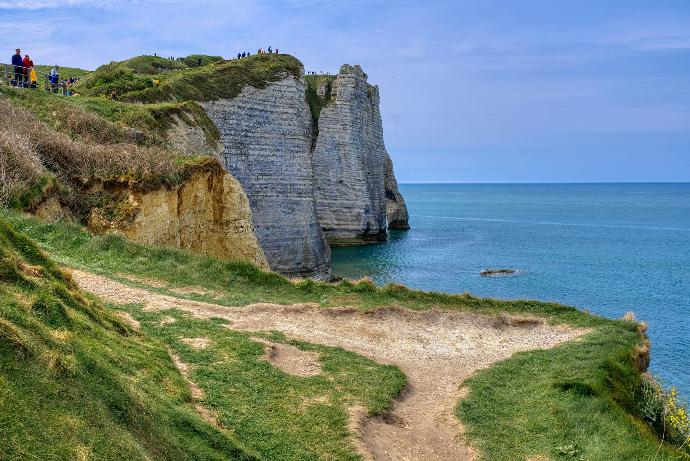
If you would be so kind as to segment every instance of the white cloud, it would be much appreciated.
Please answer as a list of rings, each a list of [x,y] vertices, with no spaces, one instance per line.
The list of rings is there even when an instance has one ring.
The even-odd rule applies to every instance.
[[[26,10],[51,9],[61,7],[84,6],[105,6],[116,3],[114,0],[0,0],[0,9]]]

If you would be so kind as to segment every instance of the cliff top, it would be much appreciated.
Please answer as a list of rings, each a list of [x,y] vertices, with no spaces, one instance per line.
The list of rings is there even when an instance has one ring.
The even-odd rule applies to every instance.
[[[262,54],[234,60],[209,60],[208,64],[197,67],[190,67],[182,62],[147,56],[133,58],[129,60],[102,66],[79,82],[77,88],[83,95],[90,96],[107,95],[121,101],[151,103],[171,101],[202,101],[235,97],[247,84],[261,89],[271,82],[279,80],[291,74],[298,78],[302,75],[303,69],[302,63],[291,55],[277,54]]]

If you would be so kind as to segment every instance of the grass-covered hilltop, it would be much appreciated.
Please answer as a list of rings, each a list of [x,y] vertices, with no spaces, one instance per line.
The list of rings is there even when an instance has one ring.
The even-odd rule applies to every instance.
[[[361,82],[361,69],[349,67],[347,75],[303,75],[302,63],[290,55],[262,54],[234,61],[198,54],[177,61],[146,55],[81,72],[69,95],[0,85],[0,460],[328,460],[387,459],[536,461],[690,460],[690,424],[681,400],[647,374],[649,347],[644,324],[631,315],[616,321],[554,303],[524,300],[508,301],[412,290],[397,284],[377,286],[369,280],[320,280],[289,277],[267,269],[272,259],[255,234],[257,208],[253,194],[225,168],[222,131],[209,115],[206,103],[257,94],[274,106],[295,88],[283,82],[302,81],[304,110],[307,150],[317,143],[320,116],[334,118],[337,87],[347,81],[377,104],[377,91]]]

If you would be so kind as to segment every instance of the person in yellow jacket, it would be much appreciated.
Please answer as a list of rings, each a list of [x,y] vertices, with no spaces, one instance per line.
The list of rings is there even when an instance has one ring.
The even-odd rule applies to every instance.
[[[37,88],[37,75],[36,71],[32,66],[29,71],[29,79],[30,87],[33,88]]]

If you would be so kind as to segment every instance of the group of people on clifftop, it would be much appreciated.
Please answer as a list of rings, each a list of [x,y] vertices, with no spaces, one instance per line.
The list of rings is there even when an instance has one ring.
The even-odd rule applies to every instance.
[[[271,46],[267,46],[269,47],[265,50],[262,48],[257,49],[257,54],[279,54],[279,50],[277,47],[274,51]],[[251,56],[251,52],[243,52],[241,53],[237,53],[236,59],[240,59]]]
[[[8,77],[10,85],[21,88],[38,88],[38,76],[39,72],[35,69],[33,61],[27,53],[22,58],[21,49],[17,48],[11,58],[11,73]],[[54,92],[60,92],[66,95],[72,95],[71,87],[79,81],[79,77],[71,77],[61,80],[59,66],[55,65],[51,69],[48,74],[45,74],[46,90]]]
[[[37,88],[37,74],[33,62],[28,54],[25,54],[23,58],[21,54],[21,49],[17,48],[15,53],[11,58],[11,65],[13,68],[13,77],[10,82],[11,86],[22,87],[26,87]]]

